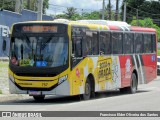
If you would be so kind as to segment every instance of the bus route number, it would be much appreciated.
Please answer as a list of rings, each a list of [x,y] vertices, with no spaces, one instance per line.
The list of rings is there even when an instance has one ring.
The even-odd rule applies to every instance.
[[[47,87],[48,85],[48,83],[42,83],[42,87]]]

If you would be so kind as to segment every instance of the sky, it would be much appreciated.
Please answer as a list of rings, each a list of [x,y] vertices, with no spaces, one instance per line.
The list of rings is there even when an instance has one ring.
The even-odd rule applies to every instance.
[[[46,12],[48,15],[53,14],[51,15],[56,15],[60,13],[64,13],[62,12],[65,11],[67,7],[73,7],[78,9],[76,10],[80,13],[85,12],[100,11],[101,8],[102,10],[102,0],[49,0],[49,8]],[[115,7],[116,1],[117,0],[111,0],[111,5],[112,3],[113,7]],[[108,0],[105,0],[105,4],[107,5],[108,4]]]

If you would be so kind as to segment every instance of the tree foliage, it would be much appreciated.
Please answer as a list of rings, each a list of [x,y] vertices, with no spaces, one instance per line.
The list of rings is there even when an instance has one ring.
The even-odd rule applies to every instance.
[[[37,11],[38,7],[37,8],[38,2],[38,0],[26,0],[22,3],[25,5],[23,5],[25,9],[28,9],[33,11]],[[49,7],[49,0],[43,0],[43,13],[45,14],[46,13],[46,9],[50,8]]]
[[[75,15],[76,15],[77,11],[76,13],[76,8],[72,7],[68,7],[70,8],[67,8],[66,12],[65,10],[64,12],[67,18],[70,19]]]
[[[155,15],[160,13],[160,0],[159,1],[147,0],[125,0],[123,1],[127,3],[126,14],[127,12],[127,22],[131,22],[133,18],[133,15],[135,19],[136,17],[137,14],[139,16],[137,17],[141,19],[146,18],[159,19],[160,16]],[[123,10],[123,4],[122,6],[122,12]],[[123,12],[120,13],[123,14]]]
[[[15,12],[15,4],[16,4],[15,0],[0,0],[0,8]],[[37,11],[37,7],[38,3],[37,5],[38,0],[23,0],[23,7],[24,9],[28,9],[33,11]],[[43,0],[43,13],[46,13],[46,9],[50,8],[49,7],[49,0]]]
[[[5,9],[11,11],[15,11],[15,1],[13,0],[0,0],[0,7],[1,9]]]

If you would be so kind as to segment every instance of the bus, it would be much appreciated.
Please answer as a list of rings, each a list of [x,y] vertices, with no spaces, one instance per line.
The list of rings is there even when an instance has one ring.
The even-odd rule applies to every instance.
[[[130,94],[136,93],[139,84],[146,84],[157,77],[157,50],[156,52],[157,37],[156,30],[151,28],[146,28],[131,26],[122,22],[112,22],[101,24],[103,22],[96,23],[84,21],[70,21],[57,20],[53,21],[34,21],[17,23],[12,26],[11,35],[9,61],[9,89],[11,94],[27,94],[33,97],[36,101],[44,100],[46,95],[71,96],[80,95],[85,101],[95,96],[95,93],[110,90],[115,90],[119,89],[121,92],[132,93]]]

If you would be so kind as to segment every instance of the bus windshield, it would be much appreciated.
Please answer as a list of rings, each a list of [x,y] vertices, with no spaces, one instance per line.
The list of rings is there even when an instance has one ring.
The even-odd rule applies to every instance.
[[[11,41],[11,55],[10,60],[11,58],[11,64],[15,65],[16,66],[21,66],[26,67],[24,66],[41,67],[59,67],[67,64],[68,58],[68,40],[66,37],[62,36],[52,36],[54,35],[48,36],[27,36],[26,34],[20,37],[13,37]]]

